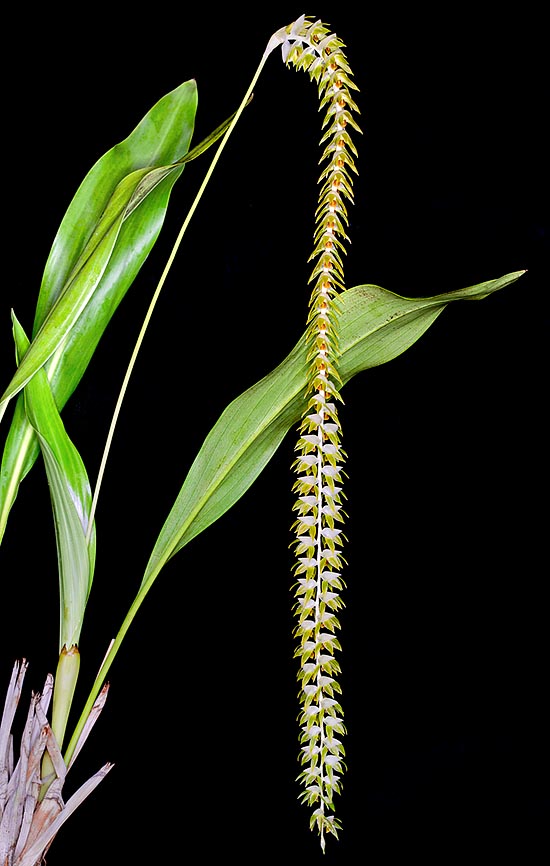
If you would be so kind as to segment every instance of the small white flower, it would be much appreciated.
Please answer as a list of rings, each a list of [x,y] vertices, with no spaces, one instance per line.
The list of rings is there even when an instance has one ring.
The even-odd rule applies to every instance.
[[[335,612],[344,606],[338,592],[345,587],[341,574],[343,531],[334,525],[344,518],[341,501],[344,454],[340,445],[341,430],[338,413],[340,379],[338,373],[338,293],[345,288],[341,251],[345,252],[347,217],[345,199],[352,201],[352,174],[355,170],[353,155],[357,155],[349,130],[360,130],[352,115],[357,109],[349,91],[356,88],[340,40],[320,22],[301,16],[294,24],[280,32],[284,62],[306,71],[319,90],[320,106],[326,110],[321,143],[324,147],[318,206],[315,213],[314,248],[310,258],[314,265],[310,278],[312,285],[306,331],[308,380],[294,467],[298,477],[293,487],[298,498],[293,510],[299,513],[293,527],[296,562],[295,613],[298,618],[296,657],[300,657],[301,705],[301,763],[311,762],[298,777],[306,787],[299,799],[315,807],[310,824],[319,830],[324,851],[324,833],[337,834],[340,824],[326,810],[332,807],[333,793],[338,792],[343,747],[333,734],[345,732],[339,704],[333,695],[341,690],[335,678],[341,668],[333,653],[342,648],[334,633],[340,627]]]

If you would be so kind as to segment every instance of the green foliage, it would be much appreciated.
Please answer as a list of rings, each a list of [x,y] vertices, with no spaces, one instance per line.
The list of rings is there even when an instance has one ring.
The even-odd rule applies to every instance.
[[[95,528],[90,533],[90,544],[87,540],[92,497],[87,471],[79,454],[66,432],[54,399],[46,372],[42,366],[28,383],[24,390],[25,416],[39,440],[51,494],[58,555],[60,610],[60,628],[59,653],[65,647],[69,648],[79,643],[85,609],[92,583],[95,561]],[[28,348],[29,342],[20,325],[13,315],[15,337],[18,357],[23,357]]]
[[[308,367],[306,355],[306,337],[305,333],[280,365],[229,404],[207,436],[193,463],[155,544],[141,583],[142,589],[154,580],[168,560],[233,506],[252,484],[267,464],[287,434],[299,421],[303,412],[304,395],[308,382]],[[388,362],[402,354],[419,339],[449,304],[462,300],[478,300],[512,284],[522,275],[521,271],[471,287],[426,298],[405,298],[374,285],[359,286],[346,290],[340,297],[340,346],[339,369],[343,385],[359,373]]]
[[[161,99],[147,114],[128,137],[108,151],[91,169],[75,194],[56,235],[45,269],[37,305],[31,346],[0,400],[0,418],[8,404],[41,366],[45,366],[56,404],[61,411],[81,379],[104,331],[152,248],[163,224],[172,187],[181,174],[193,131],[197,100],[196,85],[191,81],[184,83]],[[17,494],[19,484],[34,463],[39,452],[38,442],[19,399],[5,445],[0,476],[0,540],[4,533],[9,513]]]
[[[303,16],[271,37],[253,82],[273,49],[281,46],[284,62],[306,71],[317,86],[320,104],[324,111],[322,168],[315,222],[309,312],[302,337],[280,365],[225,407],[199,450],[157,538],[133,600],[99,672],[63,758],[70,766],[104,703],[106,675],[141,604],[166,563],[231,508],[252,485],[289,432],[298,425],[293,533],[295,554],[294,582],[300,713],[301,800],[312,809],[311,827],[319,830],[323,851],[327,832],[336,835],[341,826],[334,814],[334,794],[340,793],[345,751],[340,737],[345,733],[341,703],[338,612],[343,608],[343,468],[347,454],[342,449],[338,406],[345,383],[360,373],[396,358],[418,340],[448,305],[461,300],[479,300],[517,281],[522,271],[460,290],[412,300],[368,284],[345,288],[343,265],[347,222],[346,202],[353,202],[352,183],[357,152],[350,133],[359,131],[351,91],[354,86],[341,41],[321,23]],[[186,164],[221,138],[216,154],[174,249],[174,253],[214,166],[251,93],[250,87],[235,115],[189,152],[197,103],[196,83],[189,80],[160,100],[130,135],[97,162],[81,184],[62,222],[46,265],[30,341],[13,313],[13,329],[18,365],[0,400],[0,413],[17,397],[4,451],[0,481],[0,540],[21,482],[42,452],[52,500],[58,554],[60,593],[59,689],[54,694],[54,738],[61,745],[78,671],[78,644],[95,567],[94,502],[86,468],[61,419],[61,411],[81,379],[108,324],[142,266],[162,227],[172,188]],[[52,747],[43,763],[62,781],[59,748]]]

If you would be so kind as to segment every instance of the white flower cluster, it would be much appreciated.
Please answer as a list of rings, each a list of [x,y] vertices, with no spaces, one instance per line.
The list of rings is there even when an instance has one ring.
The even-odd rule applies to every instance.
[[[341,551],[343,540],[342,480],[345,454],[340,445],[341,429],[337,408],[340,381],[337,370],[338,350],[338,294],[344,287],[342,258],[347,220],[345,200],[353,201],[351,171],[356,171],[351,153],[356,154],[348,129],[360,130],[350,112],[358,110],[350,96],[351,74],[343,50],[343,43],[320,22],[301,18],[288,28],[282,47],[284,61],[306,71],[318,86],[321,107],[327,109],[321,145],[327,141],[321,161],[327,162],[318,181],[321,185],[311,258],[314,262],[307,330],[309,373],[304,413],[299,429],[294,468],[298,477],[294,484],[296,520],[293,525],[296,564],[295,611],[298,621],[295,633],[299,642],[295,655],[300,658],[300,732],[302,772],[299,777],[305,788],[299,799],[314,808],[310,827],[317,827],[324,851],[326,832],[336,835],[341,826],[333,813],[333,794],[341,792],[340,775],[344,767],[344,746],[337,736],[345,733],[338,696],[341,690],[336,678],[341,669],[334,653],[341,648],[335,632],[340,628],[336,613],[343,605],[339,592],[345,587],[341,572],[344,562]]]

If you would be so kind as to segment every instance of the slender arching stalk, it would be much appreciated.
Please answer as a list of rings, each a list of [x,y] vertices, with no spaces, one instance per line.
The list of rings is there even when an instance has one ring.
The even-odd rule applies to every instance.
[[[315,215],[314,248],[309,260],[314,262],[310,282],[312,286],[306,332],[306,347],[309,372],[294,465],[297,475],[293,488],[297,496],[293,526],[296,563],[294,567],[298,646],[295,655],[300,658],[300,758],[304,768],[298,777],[306,788],[299,798],[314,808],[310,824],[318,829],[324,851],[326,832],[336,835],[341,826],[333,813],[333,795],[340,792],[340,774],[343,769],[344,746],[336,735],[345,733],[341,707],[335,696],[341,692],[336,677],[341,669],[333,653],[341,648],[335,633],[340,626],[335,613],[343,606],[339,591],[344,588],[342,546],[342,488],[345,454],[341,446],[341,428],[336,402],[341,400],[338,367],[338,293],[344,289],[342,257],[347,225],[346,200],[352,201],[352,175],[355,150],[349,129],[360,131],[352,113],[358,110],[349,91],[355,89],[341,41],[320,22],[303,17],[277,32],[270,39],[256,73],[224,137],[177,238],[158,285],[132,355],[113,418],[102,463],[95,502],[115,424],[128,381],[155,304],[185,232],[220,155],[247,102],[270,53],[280,45],[285,63],[306,71],[318,87],[321,108],[326,111],[321,142],[324,146],[318,205]],[[87,718],[129,626],[153,581],[143,583],[119,632],[109,648],[64,757],[69,762]]]
[[[89,528],[86,540],[89,542],[100,490],[116,426],[131,376],[155,307],[188,227],[230,136],[252,97],[255,85],[272,50],[285,39],[286,28],[273,36],[265,51],[241,102],[219,145],[197,193],[183,222],[158,282],[144,319],[125,374],[110,424],[101,460],[89,516]],[[140,589],[125,618],[117,635],[111,642],[74,731],[65,755],[67,762],[71,759],[91,709],[99,693],[124,637],[151,585],[152,581]]]
[[[252,97],[252,92],[267,58],[264,55],[243,99],[223,137],[206,174],[183,222],[162,272],[148,308],[132,353],[121,387],[110,424],[101,460],[91,506],[89,521],[89,526],[86,539],[89,543],[94,522],[98,499],[109,453],[122,405],[137,358],[157,302],[188,227],[217,164],[224,148],[240,117]]]

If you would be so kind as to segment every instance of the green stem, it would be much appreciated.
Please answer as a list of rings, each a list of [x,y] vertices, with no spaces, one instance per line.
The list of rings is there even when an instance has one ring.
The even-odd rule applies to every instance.
[[[78,740],[97,697],[105,681],[108,672],[127,632],[152,583],[148,582],[140,589],[129,610],[116,637],[111,643],[99,670],[84,708],[72,736],[64,756],[65,763],[68,765],[77,745]]]
[[[54,684],[52,718],[51,729],[61,750],[63,742],[68,719],[73,699],[80,666],[80,655],[77,645],[69,647],[63,646],[59,659]],[[41,792],[42,798],[55,775],[54,767],[48,752],[46,751],[43,759],[41,771],[42,779],[46,780]],[[48,778],[53,773],[53,777]]]
[[[98,497],[114,432],[131,374],[157,301],[191,219],[195,212],[222,152],[242,113],[249,102],[255,86],[267,59],[274,48],[280,45],[286,31],[281,30],[271,38],[257,69],[237,111],[214,156],[204,179],[183,223],[162,273],[150,304],[133,351],[116,404],[109,430],[100,466],[90,512],[87,541],[90,539]],[[146,584],[140,588],[116,637],[111,643],[95,680],[84,708],[65,753],[65,762],[69,763],[87,719],[125,635],[154,580],[148,580]]]
[[[98,499],[110,448],[126,391],[148,326],[160,294],[189,224],[193,216],[225,146],[242,113],[250,100],[251,95],[268,55],[266,52],[238,109],[214,156],[197,194],[186,216],[161,275],[148,309],[131,356],[117,400],[109,429],[101,461],[91,507],[86,540],[89,544]]]

